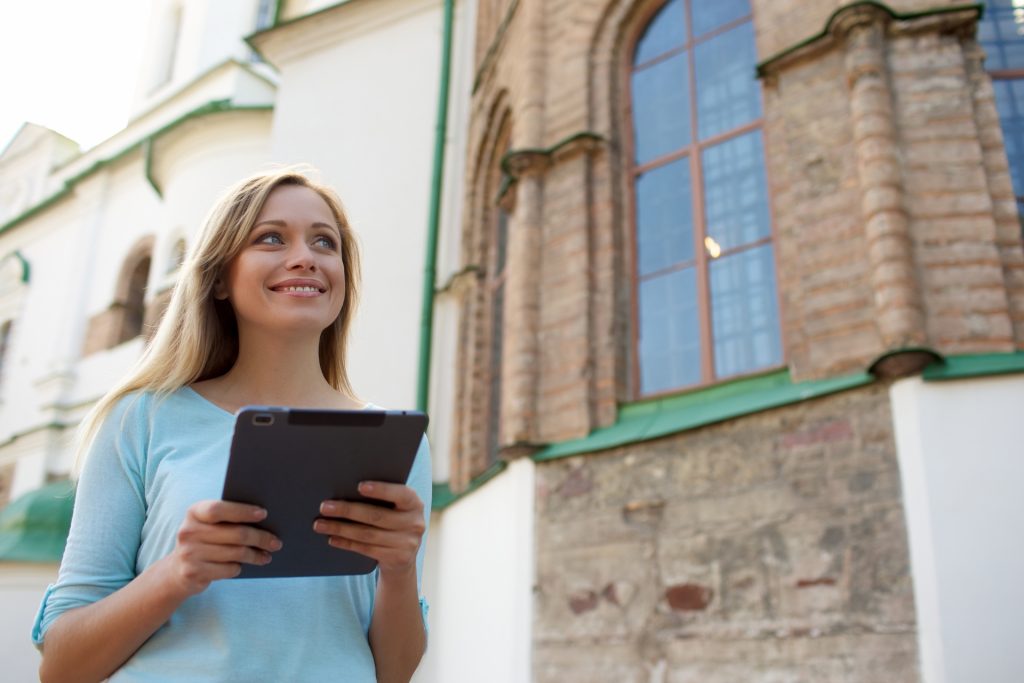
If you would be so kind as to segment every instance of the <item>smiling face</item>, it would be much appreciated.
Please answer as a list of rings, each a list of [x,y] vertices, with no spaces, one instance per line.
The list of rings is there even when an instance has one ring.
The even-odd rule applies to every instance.
[[[230,302],[236,317],[240,334],[251,327],[289,334],[306,332],[317,335],[337,319],[345,299],[345,274],[342,260],[340,231],[330,207],[316,191],[300,185],[280,185],[269,194],[241,251],[228,264],[214,295]]]

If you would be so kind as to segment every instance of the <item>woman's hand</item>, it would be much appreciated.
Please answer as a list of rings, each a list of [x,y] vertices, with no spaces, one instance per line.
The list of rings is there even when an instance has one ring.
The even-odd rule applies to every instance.
[[[333,500],[323,501],[320,509],[322,516],[314,522],[314,531],[329,537],[327,542],[332,546],[356,552],[377,560],[382,575],[407,573],[415,569],[416,558],[425,530],[423,503],[413,489],[405,485],[380,482],[362,482],[358,490],[363,496],[393,503],[395,509],[364,503]]]
[[[240,573],[242,563],[263,565],[271,561],[270,553],[282,547],[281,541],[269,532],[252,526],[266,517],[266,511],[253,505],[217,500],[199,501],[188,508],[185,519],[178,530],[176,547],[167,558],[171,575],[187,597],[205,590],[213,580],[235,577]]]

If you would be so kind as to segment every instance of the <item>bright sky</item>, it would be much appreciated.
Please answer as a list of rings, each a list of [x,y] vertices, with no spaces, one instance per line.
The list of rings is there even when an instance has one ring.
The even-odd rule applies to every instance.
[[[84,150],[95,145],[124,127],[128,119],[144,42],[150,3],[146,0],[23,0],[4,2],[0,27],[0,151],[6,147],[23,122],[30,121],[53,129],[81,144]]]

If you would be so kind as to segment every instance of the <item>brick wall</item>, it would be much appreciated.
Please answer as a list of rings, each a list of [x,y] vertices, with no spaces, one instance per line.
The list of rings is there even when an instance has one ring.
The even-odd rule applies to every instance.
[[[539,683],[577,681],[592,683],[659,680],[716,682],[827,681],[862,683],[918,681],[915,624],[910,569],[887,390],[878,385],[647,443],[537,466],[537,570],[534,678]]]

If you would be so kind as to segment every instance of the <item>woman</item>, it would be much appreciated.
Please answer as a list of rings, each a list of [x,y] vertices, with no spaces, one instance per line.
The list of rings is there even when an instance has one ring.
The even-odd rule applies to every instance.
[[[342,409],[365,409],[352,391],[345,367],[345,350],[358,290],[358,255],[353,235],[335,194],[292,169],[253,176],[232,188],[215,206],[183,271],[153,342],[132,374],[100,401],[83,424],[82,451],[88,453],[80,476],[72,525],[59,577],[43,599],[32,637],[42,650],[41,681],[255,681],[266,680],[409,681],[425,647],[425,605],[418,594],[430,490],[429,452],[423,440],[407,485],[364,482],[360,493],[395,504],[393,508],[325,500],[314,528],[333,546],[362,553],[378,560],[378,569],[370,575],[227,581],[244,563],[265,564],[281,546],[279,539],[254,525],[268,514],[258,507],[219,500],[236,410],[247,404]]]

